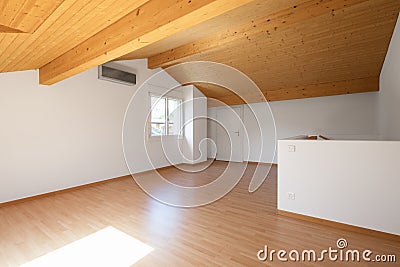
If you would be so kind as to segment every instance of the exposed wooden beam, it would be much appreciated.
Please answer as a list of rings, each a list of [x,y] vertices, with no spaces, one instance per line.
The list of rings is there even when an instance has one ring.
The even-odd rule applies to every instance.
[[[84,42],[67,52],[51,62],[40,68],[40,84],[49,85],[106,62],[146,46],[178,32],[243,5],[252,1],[252,0],[180,0],[151,0],[113,24],[88,39]]]
[[[227,29],[190,43],[181,46],[164,52],[149,58],[149,67],[151,69],[173,65],[186,58],[196,54],[215,49],[241,39],[247,39],[254,35],[258,35],[263,33],[270,34],[280,28],[285,27],[304,20],[330,13],[334,14],[338,10],[367,1],[368,0],[309,0],[267,16],[263,18],[240,26]]]

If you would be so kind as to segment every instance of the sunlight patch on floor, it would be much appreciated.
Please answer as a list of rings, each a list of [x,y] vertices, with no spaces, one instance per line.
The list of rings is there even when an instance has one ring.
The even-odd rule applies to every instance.
[[[113,227],[108,227],[83,238],[42,256],[20,266],[28,267],[67,266],[102,266],[125,267],[130,266],[144,257],[151,252],[153,248],[125,233],[120,231]]]

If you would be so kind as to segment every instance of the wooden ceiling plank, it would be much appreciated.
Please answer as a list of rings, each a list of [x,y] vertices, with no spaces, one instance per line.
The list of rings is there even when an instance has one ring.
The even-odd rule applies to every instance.
[[[303,86],[297,86],[295,87],[272,91],[261,89],[263,92],[268,102],[298,99],[317,97],[330,96],[359,93],[371,92],[375,92],[379,90],[379,77],[368,77],[366,78],[340,81],[315,84],[311,84]],[[207,101],[212,103],[212,106],[218,106],[222,104],[217,102],[220,101],[228,105],[236,105],[244,103],[242,99],[236,95],[227,95],[220,97],[208,97],[211,99],[215,99],[219,101]],[[257,96],[252,97],[251,93],[247,93],[242,96],[246,99],[254,99],[254,102],[250,101],[249,103],[256,103],[259,102]],[[206,95],[208,94],[208,88],[202,88],[203,85],[194,84]]]
[[[0,1],[0,10],[4,11],[6,7],[6,5],[10,2],[7,1]],[[4,16],[3,14],[2,16]]]
[[[25,1],[25,3],[18,14],[13,23],[19,26],[17,27],[25,32],[30,33],[34,33],[49,16],[60,6],[63,0],[31,0],[29,1]]]
[[[1,66],[10,63],[12,63],[12,59],[10,59],[9,52],[15,49],[17,40],[21,37],[21,34],[4,34],[6,35],[4,39],[2,41],[0,45],[0,46],[2,53],[0,53],[0,68],[0,72],[4,72],[7,70],[4,70]]]
[[[274,62],[262,63],[263,68],[258,68],[252,63],[245,65],[239,65],[244,63],[239,61],[230,65],[244,71],[249,74],[250,78],[259,86],[265,88],[263,84],[270,85],[266,88],[273,89],[285,87],[293,87],[297,85],[309,84],[315,82],[325,82],[335,80],[347,80],[349,77],[358,78],[379,74],[380,66],[377,62],[384,58],[384,53],[380,52],[380,57],[376,58],[371,50],[370,54],[363,55],[361,51],[360,56],[361,61],[356,57],[347,56],[347,61],[342,62],[344,56],[337,56],[338,63],[326,61],[327,63],[308,65],[307,60],[301,59],[295,61],[291,58],[283,59],[285,58],[278,59]],[[304,62],[305,65],[299,65],[294,62]],[[322,58],[330,59],[333,56],[327,56]],[[367,56],[367,60],[363,59]]]
[[[354,46],[355,51],[349,51],[348,46],[340,46],[329,49],[317,50],[313,51],[309,50],[305,53],[294,55],[282,52],[270,52],[268,58],[262,58],[255,56],[248,56],[246,60],[231,60],[230,64],[243,70],[246,70],[251,73],[265,72],[265,68],[261,69],[253,63],[257,61],[267,67],[272,66],[276,69],[282,66],[283,70],[297,66],[308,66],[325,67],[324,64],[328,64],[331,66],[337,66],[341,64],[346,64],[353,63],[359,64],[360,62],[381,59],[380,61],[384,59],[382,49],[377,49],[382,42],[382,38],[376,40],[372,40]],[[231,59],[232,54],[230,53],[218,56],[218,61],[225,61]],[[204,61],[209,58],[203,57]],[[378,66],[379,69],[382,66]]]
[[[9,47],[17,37],[19,35],[17,34],[0,34],[0,51],[6,51],[7,47]],[[2,54],[3,53],[0,53],[0,58]],[[1,60],[0,63],[2,63]]]
[[[214,51],[211,53],[205,53],[200,56],[192,57],[191,60],[202,58],[203,60],[210,59],[218,60],[220,62],[232,62],[235,60],[240,61],[240,65],[248,63],[253,65],[257,69],[257,65],[271,61],[278,60],[282,57],[291,57],[292,59],[311,58],[310,60],[322,60],[316,56],[323,55],[332,54],[333,58],[329,58],[321,59],[326,61],[345,60],[348,58],[342,59],[338,57],[335,57],[335,54],[340,55],[351,55],[351,53],[358,54],[368,50],[376,51],[376,48],[383,48],[383,44],[388,40],[388,34],[381,36],[376,36],[369,38],[349,40],[351,41],[344,43],[337,42],[339,43],[330,47],[326,47],[326,45],[316,46],[312,44],[298,45],[292,45],[286,44],[291,48],[289,49],[275,46],[268,44],[257,43],[262,46],[268,46],[268,51],[254,51],[253,44],[248,44],[241,46],[235,46],[231,48],[222,49],[218,52],[218,56]],[[245,56],[238,57],[237,51],[253,51]],[[371,47],[375,45],[375,50]],[[260,63],[255,65],[255,62]],[[315,56],[314,59],[310,57]]]
[[[242,25],[236,28],[231,28],[226,30],[199,40],[162,53],[158,55],[149,58],[149,68],[154,68],[163,67],[167,64],[173,64],[177,61],[195,54],[201,53],[215,48],[224,46],[239,39],[247,39],[255,35],[263,33],[276,31],[276,29],[288,26],[298,22],[332,12],[332,10],[338,10],[367,1],[365,0],[331,0],[327,1],[311,0],[275,13],[264,18],[248,24]]]
[[[296,61],[289,57],[281,58],[256,65],[252,62],[246,63],[242,61],[232,61],[230,65],[248,74],[251,79],[255,81],[257,85],[261,86],[260,82],[265,81],[268,83],[279,83],[283,86],[288,83],[294,85],[298,84],[300,85],[315,82],[325,82],[331,80],[339,79],[344,80],[350,77],[356,78],[379,74],[381,61],[384,57],[384,53],[380,52],[376,52],[378,56],[375,56],[372,51],[366,51],[369,59],[365,59],[366,55],[361,52],[358,56],[347,56],[346,60],[342,59],[346,56],[339,55],[336,63],[327,61],[313,63],[307,62],[307,58],[300,58]],[[326,58],[332,57],[332,54],[327,54]],[[202,58],[206,60],[209,58]],[[261,69],[260,64],[263,66]]]
[[[296,99],[316,97],[325,96],[329,96],[345,94],[361,93],[366,92],[374,92],[379,90],[379,76],[371,77],[360,79],[325,83],[308,85],[299,87],[270,91],[266,90],[264,93],[267,101],[276,101]]]
[[[192,85],[195,85],[201,92],[209,97],[214,97],[216,98],[226,96],[232,96],[230,97],[238,96],[235,93],[228,89],[220,86],[219,85],[203,83],[195,83]]]
[[[93,36],[84,42],[48,64],[40,68],[40,83],[49,85],[88,69],[116,58],[157,41],[192,26],[219,15],[250,2],[252,0],[216,0],[198,1],[152,0],[112,25]]]
[[[79,11],[71,8],[75,2],[79,2],[79,0],[64,0],[61,5],[57,8],[41,26],[35,33],[28,36],[22,36],[20,35],[17,37],[13,46],[9,46],[6,51],[0,55],[0,71],[11,71],[18,70],[18,68],[9,68],[10,64],[15,66],[16,60],[20,55],[25,53],[32,54],[34,51],[29,48],[42,37],[45,38],[48,31],[49,32],[49,36],[51,33],[50,29],[52,29],[54,25],[57,25],[57,22],[60,17],[69,10],[71,10],[73,14]]]
[[[148,0],[128,1],[118,2],[120,1],[112,1],[111,4],[104,7],[109,12],[102,17],[94,16],[91,23],[82,24],[81,19],[87,16],[82,13],[83,7],[90,6],[91,10],[90,13],[96,14],[97,6],[102,1],[79,1],[79,7],[67,0],[65,0],[62,6],[55,11],[45,22],[34,35],[24,38],[19,38],[17,44],[17,49],[12,50],[0,55],[0,71],[9,71],[18,70],[22,68],[39,68],[74,47],[105,27],[113,23]],[[6,60],[9,64],[6,66],[2,65],[4,56],[12,57],[12,60]],[[80,30],[81,34],[75,32]],[[68,2],[69,6],[64,3]],[[35,53],[31,53],[34,49]]]
[[[15,51],[7,51],[6,54],[13,58],[6,61],[12,63],[5,66],[0,64],[0,70],[4,71],[24,68],[38,68],[72,48],[103,28],[111,24],[126,14],[129,10],[133,10],[148,0],[133,1],[125,1],[121,3],[113,1],[107,1],[103,9],[109,12],[100,18],[95,14],[98,14],[98,8],[103,5],[104,1],[86,1],[69,2],[69,6],[65,5],[56,10],[55,14],[52,15],[34,35],[27,39],[22,38],[18,39],[19,45]],[[89,16],[92,20],[86,21]],[[33,49],[36,53],[31,53]],[[80,34],[75,33],[80,32]]]
[[[14,19],[17,15],[26,0],[16,0],[14,1],[3,1],[5,2],[2,8],[0,19],[1,24],[14,28],[16,27],[12,24]]]
[[[275,76],[280,83],[285,84],[292,82],[302,84],[300,77],[303,81],[309,79],[317,82],[331,80],[341,76],[354,77],[363,77],[368,76],[372,73],[379,74],[380,66],[375,66],[376,58],[371,58],[371,59],[353,63],[349,61],[338,64],[315,64],[311,66],[305,65],[296,65],[290,64],[290,60],[286,60],[287,65],[275,66],[271,63],[269,68],[264,71],[253,72],[250,77],[254,79],[258,77],[268,79],[273,79]],[[306,85],[311,81],[306,81]],[[349,75],[349,71],[351,71],[351,75]]]
[[[313,82],[328,82],[334,80],[346,80],[350,78],[359,78],[379,75],[393,28],[396,21],[399,3],[395,1],[370,1],[350,8],[331,17],[331,14],[308,20],[304,23],[297,24],[289,29],[285,28],[282,36],[294,37],[290,43],[285,40],[284,46],[279,43],[281,37],[277,37],[274,31],[274,35],[278,40],[274,44],[260,41],[265,39],[262,34],[253,39],[240,41],[246,45],[239,46],[237,41],[226,46],[222,49],[210,51],[189,57],[190,61],[199,59],[226,63],[241,70],[250,76],[260,87],[269,88],[278,89],[284,87],[289,88],[296,85],[309,84]],[[305,40],[307,46],[303,46],[299,40],[303,37],[295,31],[304,32],[312,34],[306,34],[303,38],[313,37]],[[297,51],[305,56],[292,57]],[[340,40],[340,38],[350,38],[348,42]],[[270,55],[269,59],[265,62],[265,56]],[[247,51],[246,55],[237,51]],[[257,57],[260,52],[263,57]],[[301,26],[301,30],[295,29]],[[314,46],[310,45],[310,40]],[[338,19],[341,23],[337,24]],[[373,8],[372,4],[377,6]]]
[[[11,25],[14,27],[18,27],[22,31],[27,32],[25,33],[30,32],[34,29],[37,29],[32,25],[28,28],[24,27],[20,27],[22,26],[21,23],[22,23],[24,18],[31,10],[34,4],[38,4],[33,0],[25,0],[20,6],[19,10],[16,12],[15,13],[12,20],[10,24]]]
[[[9,68],[13,68],[16,66],[23,66],[23,62],[27,62],[32,65],[38,68],[57,57],[78,43],[80,42],[78,41],[73,42],[74,38],[71,38],[71,35],[77,37],[76,33],[79,32],[83,25],[87,26],[86,24],[82,24],[87,17],[92,16],[93,20],[91,21],[96,21],[95,16],[96,12],[92,12],[106,0],[97,0],[95,1],[87,0],[85,1],[78,1],[66,12],[59,17],[53,26],[52,26],[41,34],[33,43],[33,49],[37,51],[36,55],[31,55],[28,53],[24,53],[24,56],[19,56],[17,60],[14,60],[14,65],[8,66]],[[94,34],[97,27],[93,28],[89,28],[94,32],[89,31],[85,31],[85,34],[90,36]],[[67,46],[68,48],[57,50],[55,46]],[[70,26],[65,29],[66,21]],[[80,38],[81,41],[88,38]],[[59,39],[64,37],[66,39]]]
[[[338,75],[332,78],[333,77],[327,77],[330,79],[325,79],[316,75],[313,77],[304,78],[302,77],[293,77],[293,81],[291,81],[286,83],[280,82],[275,82],[277,81],[270,79],[272,80],[267,81],[263,80],[259,77],[254,78],[254,82],[260,87],[258,88],[262,88],[265,90],[274,91],[278,91],[282,89],[292,88],[297,86],[301,86],[305,85],[310,82],[317,82],[319,83],[334,82],[331,80],[336,79],[345,79],[349,77],[345,75]],[[283,78],[287,77],[288,76],[281,75],[277,75],[277,77],[282,79]],[[370,72],[367,72],[363,74],[367,74]],[[358,77],[362,75],[357,75]]]
[[[248,44],[241,46],[236,46],[219,51],[218,56],[214,55],[214,53],[206,54],[202,54],[203,60],[212,58],[224,62],[231,60],[230,62],[239,61],[242,66],[248,62],[250,67],[252,66],[256,69],[260,69],[253,62],[257,62],[260,64],[272,61],[281,61],[282,58],[288,58],[295,59],[301,63],[300,59],[307,59],[307,63],[314,62],[329,62],[352,60],[347,56],[356,55],[362,55],[367,58],[366,53],[382,51],[385,46],[383,45],[388,39],[388,34],[373,36],[369,38],[357,38],[341,43],[339,42],[335,45],[328,46],[324,45],[316,46],[310,43],[302,45],[294,45],[287,49],[279,47],[276,48],[270,45],[268,51],[255,51],[252,48],[253,44]],[[245,56],[237,57],[237,51],[253,51]],[[329,53],[331,57],[326,57]]]
[[[258,35],[249,40],[245,39],[220,47],[214,50],[210,50],[204,53],[198,54],[190,57],[190,60],[194,60],[200,57],[204,60],[207,56],[207,53],[211,53],[213,59],[219,62],[228,62],[227,59],[239,58],[242,62],[244,58],[242,54],[238,55],[237,51],[251,51],[251,53],[247,53],[248,56],[253,56],[259,53],[263,55],[275,54],[278,51],[294,51],[298,52],[298,50],[293,50],[308,44],[313,43],[315,47],[311,50],[318,50],[327,45],[335,44],[341,42],[341,38],[348,39],[347,43],[353,45],[360,41],[374,38],[374,35],[384,35],[387,40],[381,43],[385,46],[389,44],[391,32],[395,23],[395,16],[391,15],[390,21],[385,18],[376,18],[366,17],[362,24],[355,24],[353,19],[347,19],[346,29],[343,33],[337,30],[331,34],[330,33],[334,28],[336,24],[327,25],[326,22],[315,19],[304,27],[311,25],[320,25],[319,28],[325,28],[324,32],[319,32],[317,36],[315,34],[316,30],[309,30],[312,34],[308,34],[303,37],[300,33],[292,30],[283,33],[278,37],[274,32],[274,38],[265,38],[264,35]],[[239,47],[240,43],[246,44],[253,43],[245,47]],[[259,47],[258,51],[251,47],[251,45]],[[220,58],[222,55],[226,55],[225,59]],[[172,61],[168,66],[175,64]],[[232,54],[228,55],[230,48]],[[354,38],[359,36],[360,40]],[[369,25],[367,26],[359,26],[361,25]],[[367,35],[370,31],[370,36]],[[331,57],[326,59],[331,60]],[[257,66],[258,64],[252,64]]]
[[[282,1],[271,1],[263,0],[263,2],[255,2],[248,6],[238,9],[239,12],[230,12],[223,15],[206,23],[200,24],[190,29],[132,53],[125,55],[117,60],[124,60],[151,57],[164,52],[198,40],[202,40],[207,36],[221,32],[225,29],[229,29],[237,28],[239,25],[250,24],[251,21],[265,18],[266,14],[273,14],[280,10],[303,2],[305,0],[294,0],[290,2]],[[332,16],[332,14],[324,15],[326,17],[331,17],[335,21],[334,25],[342,32],[342,25],[341,20],[337,20],[338,17],[346,18],[346,20],[357,24],[353,25],[348,25],[348,29],[356,29],[359,25],[361,20],[367,20],[364,25],[373,25],[375,21],[369,21],[367,19],[379,17],[386,21],[387,17],[397,19],[399,1],[391,0],[386,1],[378,0],[372,0],[347,8],[341,9]],[[259,34],[270,39],[283,29],[296,29],[298,28],[305,29],[305,37],[313,36],[322,32],[326,35],[322,22],[309,23],[309,21],[314,21],[315,17],[301,23],[297,23],[285,28],[278,28],[277,31],[270,32],[269,36],[264,33]],[[225,25],[217,30],[210,31],[209,28],[216,29],[212,24]],[[331,28],[329,32],[336,32],[336,28]],[[306,24],[308,27],[298,27]],[[221,49],[214,48],[213,50],[217,51]],[[251,13],[251,16],[246,15]]]
[[[33,33],[50,15],[60,5],[63,0],[16,0],[12,1],[2,1],[1,9],[2,11],[0,18],[0,24],[10,27],[25,33]]]
[[[59,34],[58,31],[53,34],[47,42],[51,42],[52,45],[50,51],[45,54],[43,52],[39,52],[32,57],[28,54],[24,57],[32,61],[39,68],[49,62],[60,56],[67,51],[73,48],[83,40],[87,39],[87,33],[90,32],[90,36],[94,35],[102,29],[107,27],[115,21],[115,17],[121,18],[126,12],[126,10],[132,10],[132,4],[128,1],[121,4],[112,0],[102,1],[103,6],[102,11],[98,11],[99,4],[94,12],[91,10],[88,15],[83,16],[80,20],[73,23],[73,26],[63,33]],[[97,18],[107,16],[107,11],[109,14],[109,10],[115,10],[117,9],[121,10],[117,14],[117,15],[99,25]],[[148,1],[149,0],[142,0],[140,1],[136,1],[137,7]],[[80,30],[81,25],[85,25],[87,29],[86,31]],[[20,61],[24,61],[25,59],[21,57]]]
[[[125,60],[141,58],[147,58],[163,52],[200,39],[215,33],[220,32],[229,28],[241,26],[246,22],[257,20],[266,16],[266,14],[272,14],[278,11],[298,4],[304,2],[304,0],[254,0],[254,1],[239,8],[231,11],[190,28],[182,31],[172,36],[166,38],[161,41],[118,58],[117,60]]]
[[[81,26],[81,21],[89,16],[94,16],[96,13],[92,11],[104,1],[92,1],[88,0],[82,1],[83,0],[74,2],[72,6],[59,16],[52,26],[41,32],[37,37],[33,38],[34,40],[33,44],[29,46],[29,50],[38,51],[33,55],[29,53],[25,53],[19,48],[24,56],[16,55],[12,62],[14,63],[5,67],[11,69],[17,66],[24,66],[25,63],[35,67],[33,68],[39,68],[46,63],[38,63],[38,60],[49,62],[58,56],[50,56],[58,51],[59,55],[68,50],[59,50],[53,49],[53,45],[67,45],[72,41],[69,36],[75,35]],[[67,23],[70,25],[66,30],[65,27]],[[60,40],[59,37],[65,37],[65,40]]]

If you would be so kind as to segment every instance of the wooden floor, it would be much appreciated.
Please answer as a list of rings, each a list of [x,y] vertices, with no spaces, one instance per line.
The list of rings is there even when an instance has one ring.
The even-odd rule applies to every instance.
[[[333,228],[276,215],[276,196],[277,188],[276,167],[273,168],[268,178],[259,190],[251,194],[246,191],[255,165],[249,165],[244,177],[235,189],[219,201],[200,208],[177,208],[164,205],[147,196],[131,178],[122,179],[77,190],[0,208],[0,266],[15,266],[25,263],[106,227],[112,226],[138,239],[155,249],[134,266],[287,266],[353,266],[353,263],[333,262],[313,263],[284,263],[276,261],[260,263],[257,259],[257,252],[266,245],[272,249],[298,250],[309,249],[321,250],[330,247],[336,248],[336,239],[346,238],[351,249],[368,249],[380,254],[397,254],[397,264],[369,264],[373,266],[400,266],[400,243]],[[160,170],[168,179],[182,185],[189,186],[211,182],[224,168],[227,163],[215,162],[211,167],[201,173],[189,174],[181,172],[173,168]],[[368,266],[365,262],[359,266]]]

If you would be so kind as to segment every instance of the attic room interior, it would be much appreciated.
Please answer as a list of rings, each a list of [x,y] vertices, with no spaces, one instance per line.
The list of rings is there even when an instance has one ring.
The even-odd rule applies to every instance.
[[[0,266],[287,266],[399,266],[400,256],[400,166],[397,159],[400,146],[400,0],[175,0],[2,0],[0,4],[0,176]]]

